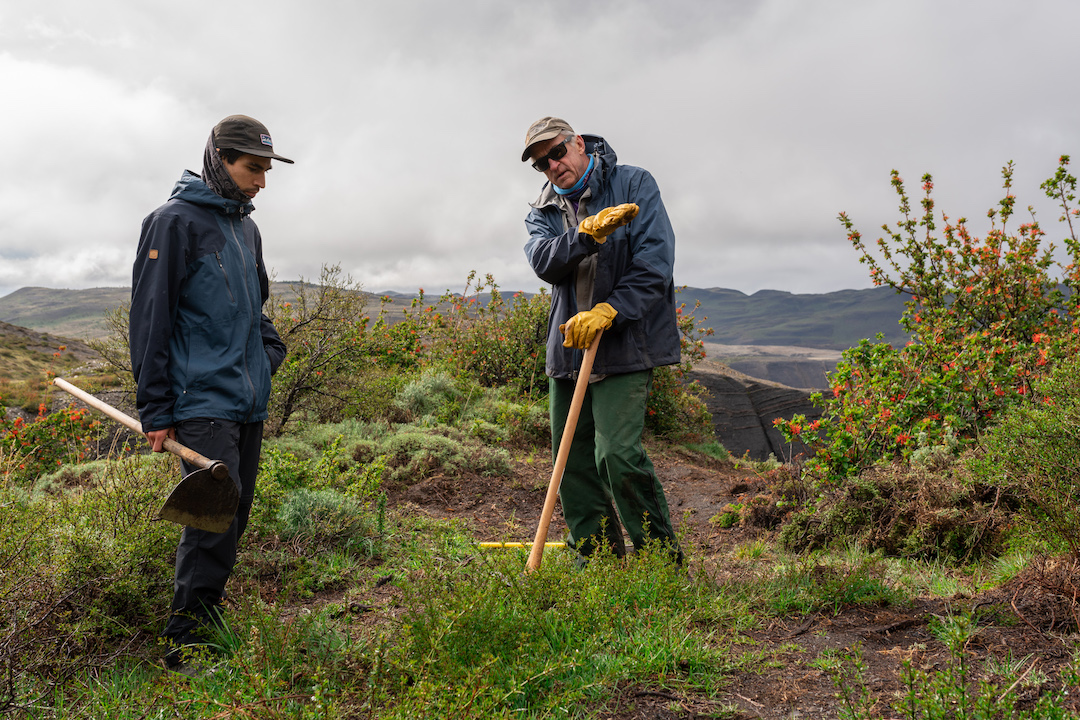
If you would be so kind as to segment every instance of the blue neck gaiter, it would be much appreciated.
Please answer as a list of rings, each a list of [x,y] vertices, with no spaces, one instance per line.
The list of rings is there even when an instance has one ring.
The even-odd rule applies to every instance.
[[[582,192],[594,167],[595,161],[595,156],[590,156],[589,164],[586,171],[578,181],[570,189],[563,189],[553,185],[552,187],[557,194],[564,196],[579,194]]]

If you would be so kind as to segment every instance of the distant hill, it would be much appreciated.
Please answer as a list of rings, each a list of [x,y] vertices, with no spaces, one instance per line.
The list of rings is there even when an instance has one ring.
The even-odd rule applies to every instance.
[[[808,348],[843,350],[858,344],[860,340],[882,334],[884,340],[893,344],[903,344],[908,338],[899,324],[906,298],[885,287],[859,290],[845,290],[821,294],[797,294],[765,289],[749,296],[736,290],[718,288],[700,289],[687,287],[676,295],[676,299],[691,309],[695,301],[702,302],[696,317],[708,317],[706,324],[715,330],[710,342],[726,345],[798,346]]]
[[[76,290],[35,287],[24,287],[0,298],[0,321],[39,331],[81,340],[104,338],[110,332],[104,317],[106,313],[128,302],[131,292],[130,287],[107,287]],[[272,293],[287,301],[295,298],[294,287],[299,281],[288,282],[275,282],[271,284]],[[389,292],[390,297],[411,299],[411,297]],[[373,297],[376,309],[378,300]]]
[[[109,333],[104,317],[107,312],[118,307],[130,297],[130,288],[96,288],[77,290],[25,287],[0,298],[0,321],[45,333],[81,340],[102,338]]]
[[[704,289],[687,287],[677,294],[677,301],[691,308],[698,299],[702,303],[696,317],[708,319],[706,324],[715,330],[710,342],[722,345],[766,345],[843,350],[880,332],[888,343],[901,344],[907,339],[898,323],[904,308],[904,298],[887,288],[847,290],[821,294],[797,294],[765,289],[749,296],[736,290],[718,288]],[[56,335],[83,340],[104,337],[108,331],[103,316],[129,299],[130,289],[121,287],[74,290],[27,287],[0,298],[0,321]],[[387,295],[394,299],[393,308],[407,307],[413,295],[390,292],[372,294],[371,310],[377,311],[378,298]],[[274,282],[273,291],[287,300],[292,296],[292,282]]]

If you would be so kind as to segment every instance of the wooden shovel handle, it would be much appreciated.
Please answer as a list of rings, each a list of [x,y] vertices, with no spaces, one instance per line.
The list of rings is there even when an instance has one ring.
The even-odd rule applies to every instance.
[[[140,422],[85,391],[58,377],[53,379],[53,384],[109,417],[136,432],[142,434],[143,430]],[[162,446],[168,451],[180,457],[185,461],[202,469],[209,468],[216,479],[224,479],[218,475],[227,476],[228,470],[225,465],[217,461],[209,459],[171,439],[166,437]]]
[[[567,461],[577,423],[601,336],[604,331],[598,330],[590,346],[585,353],[562,435],[540,520],[527,564],[527,571],[534,571],[540,567],[550,521]]]

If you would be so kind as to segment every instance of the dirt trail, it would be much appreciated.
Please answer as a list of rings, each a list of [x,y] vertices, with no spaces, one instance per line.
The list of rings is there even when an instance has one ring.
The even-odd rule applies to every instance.
[[[739,647],[748,652],[763,652],[766,661],[752,671],[741,671],[710,695],[664,691],[642,686],[624,686],[609,711],[596,710],[595,717],[610,720],[681,719],[716,716],[725,707],[738,707],[738,719],[839,718],[837,691],[828,674],[810,664],[828,649],[844,651],[861,645],[865,684],[877,702],[874,717],[900,717],[889,705],[900,692],[904,661],[920,671],[937,672],[948,666],[949,652],[929,630],[930,619],[978,604],[1009,608],[1009,592],[1001,590],[986,598],[917,599],[906,607],[849,607],[833,612],[781,618],[744,633]],[[676,527],[694,547],[694,555],[704,559],[694,570],[723,578],[728,571],[725,564],[736,546],[767,535],[767,531],[738,527],[724,530],[711,521],[727,503],[747,502],[766,489],[765,481],[749,469],[677,451],[648,448],[663,483]],[[464,519],[478,540],[531,542],[552,470],[549,458],[537,456],[533,462],[517,461],[512,478],[434,476],[407,488],[391,489],[391,501],[440,518]],[[996,624],[982,625],[968,648],[976,659],[972,666],[985,679],[1002,681],[986,674],[987,661],[1024,658],[1055,685],[1057,674],[1070,657],[1064,636],[1044,631],[1062,610],[1035,606],[1025,610],[1022,621],[1009,612],[998,613]],[[566,529],[558,505],[549,530],[549,540],[561,540]],[[1027,706],[1037,701],[1038,686],[1019,686],[1019,696]]]

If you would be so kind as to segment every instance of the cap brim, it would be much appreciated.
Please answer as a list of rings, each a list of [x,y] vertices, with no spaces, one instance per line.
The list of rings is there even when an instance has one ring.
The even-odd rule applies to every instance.
[[[529,158],[531,148],[538,143],[557,137],[562,134],[563,130],[559,129],[553,129],[539,134],[525,149],[520,160],[525,163]]]
[[[294,164],[294,161],[267,150],[259,148],[260,149],[236,148],[239,151],[247,154],[274,159],[289,164]]]

